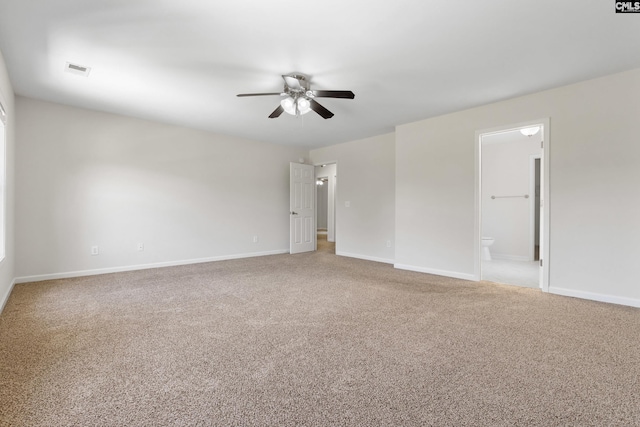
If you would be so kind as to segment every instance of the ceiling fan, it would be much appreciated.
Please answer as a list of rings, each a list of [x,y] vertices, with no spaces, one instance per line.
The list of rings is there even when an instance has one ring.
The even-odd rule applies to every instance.
[[[354,99],[355,95],[352,91],[336,90],[310,90],[310,84],[307,76],[300,74],[290,74],[282,76],[284,80],[284,88],[282,92],[274,93],[258,93],[238,94],[237,97],[280,95],[284,97],[281,101],[279,106],[269,115],[269,118],[277,118],[284,112],[296,116],[303,115],[313,110],[325,119],[332,118],[334,114],[317,102],[314,98],[337,98]]]

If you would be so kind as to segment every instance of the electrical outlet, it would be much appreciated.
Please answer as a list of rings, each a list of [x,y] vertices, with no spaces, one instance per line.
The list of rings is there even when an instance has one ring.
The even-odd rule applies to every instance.
[[[391,246],[391,240],[387,240],[386,245],[387,248],[390,248]]]
[[[257,235],[254,235],[253,238],[253,243],[258,243],[259,240]]]
[[[138,243],[137,246],[137,250],[140,251],[144,251],[144,243]]]
[[[91,249],[91,255],[94,256],[99,254],[99,247],[97,246],[92,246]]]
[[[345,201],[345,207],[348,208],[350,207],[350,201]]]

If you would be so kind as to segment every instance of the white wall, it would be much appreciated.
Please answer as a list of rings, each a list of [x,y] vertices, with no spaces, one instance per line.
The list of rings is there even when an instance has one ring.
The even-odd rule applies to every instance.
[[[0,101],[4,107],[7,114],[7,123],[5,127],[6,159],[6,179],[5,184],[6,196],[5,215],[6,219],[5,228],[5,258],[0,264],[0,312],[4,306],[13,287],[15,258],[14,206],[15,166],[15,106],[14,108],[15,99],[14,94],[2,54],[0,51]]]
[[[312,163],[317,164],[337,162],[336,211],[336,251],[338,255],[349,256],[390,263],[394,261],[394,224],[395,220],[394,207],[395,168],[394,163],[394,133],[383,135],[314,150],[309,155]],[[350,202],[350,207],[346,207],[345,202]]]
[[[531,137],[523,136],[518,130],[507,133],[509,140],[505,140],[505,135],[485,136],[482,141],[482,236],[494,237],[495,241],[490,249],[492,256],[497,259],[506,259],[522,261],[533,261],[532,225],[534,224],[533,205],[535,194],[531,194],[532,181],[531,155],[541,155],[540,137],[541,133]],[[500,196],[517,196],[529,195],[530,198],[518,197],[501,198]],[[494,200],[491,196],[498,196]]]
[[[546,200],[550,213],[550,292],[640,306],[640,288],[635,267],[640,256],[640,148],[637,124],[640,113],[640,69],[627,72],[396,127],[396,263],[403,267],[470,278],[474,277],[474,227],[475,131],[550,117],[550,200]]]
[[[640,306],[640,289],[634,267],[640,256],[640,151],[636,126],[640,111],[640,69],[396,127],[397,132],[311,151],[313,164],[338,162],[337,254],[395,263],[399,267],[470,278],[474,275],[475,229],[475,131],[550,117],[550,228],[551,232],[550,292]],[[0,266],[0,297],[10,290],[16,260],[16,276],[32,276],[197,259],[286,251],[288,246],[288,163],[306,155],[304,151],[52,104],[18,97],[16,111],[13,106],[13,95],[4,64],[0,63],[0,92],[9,113],[8,136],[8,225],[7,258]],[[92,258],[88,252],[91,245],[100,245],[101,255]],[[12,121],[15,116],[19,142],[13,155],[16,130]],[[139,241],[146,243],[145,252],[135,251]],[[260,235],[260,244],[251,244],[251,236]],[[15,212],[16,247],[14,252],[14,208]]]
[[[305,150],[229,137],[188,129],[17,97],[17,125],[19,137],[16,158],[17,260],[16,275],[27,281],[71,272],[106,271],[127,267],[286,252],[289,246],[289,163],[307,155]],[[99,246],[100,254],[92,257],[89,249],[94,245]],[[144,243],[144,252],[137,251],[137,242]],[[259,236],[259,243],[251,242],[254,235]]]

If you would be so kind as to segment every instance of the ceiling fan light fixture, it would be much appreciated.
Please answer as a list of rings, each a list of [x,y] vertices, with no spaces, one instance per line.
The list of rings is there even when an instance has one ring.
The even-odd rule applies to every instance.
[[[524,135],[530,137],[538,133],[540,129],[539,125],[534,127],[523,128],[519,130]]]
[[[281,105],[285,112],[289,114],[294,116],[307,114],[311,109],[311,104],[309,100],[303,97],[299,97],[295,98],[288,96],[281,100]]]
[[[281,100],[281,105],[285,112],[289,114],[294,115],[296,114],[296,108],[294,99],[289,96]]]
[[[299,113],[302,115],[307,113],[311,110],[310,105],[311,105],[309,100],[305,98],[301,97],[297,99],[297,104]]]

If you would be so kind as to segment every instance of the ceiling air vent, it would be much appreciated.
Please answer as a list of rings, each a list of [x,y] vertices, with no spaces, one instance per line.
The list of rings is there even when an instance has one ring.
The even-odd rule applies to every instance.
[[[86,77],[88,76],[91,69],[90,67],[87,67],[67,62],[65,67],[65,71],[71,73],[84,76]]]

